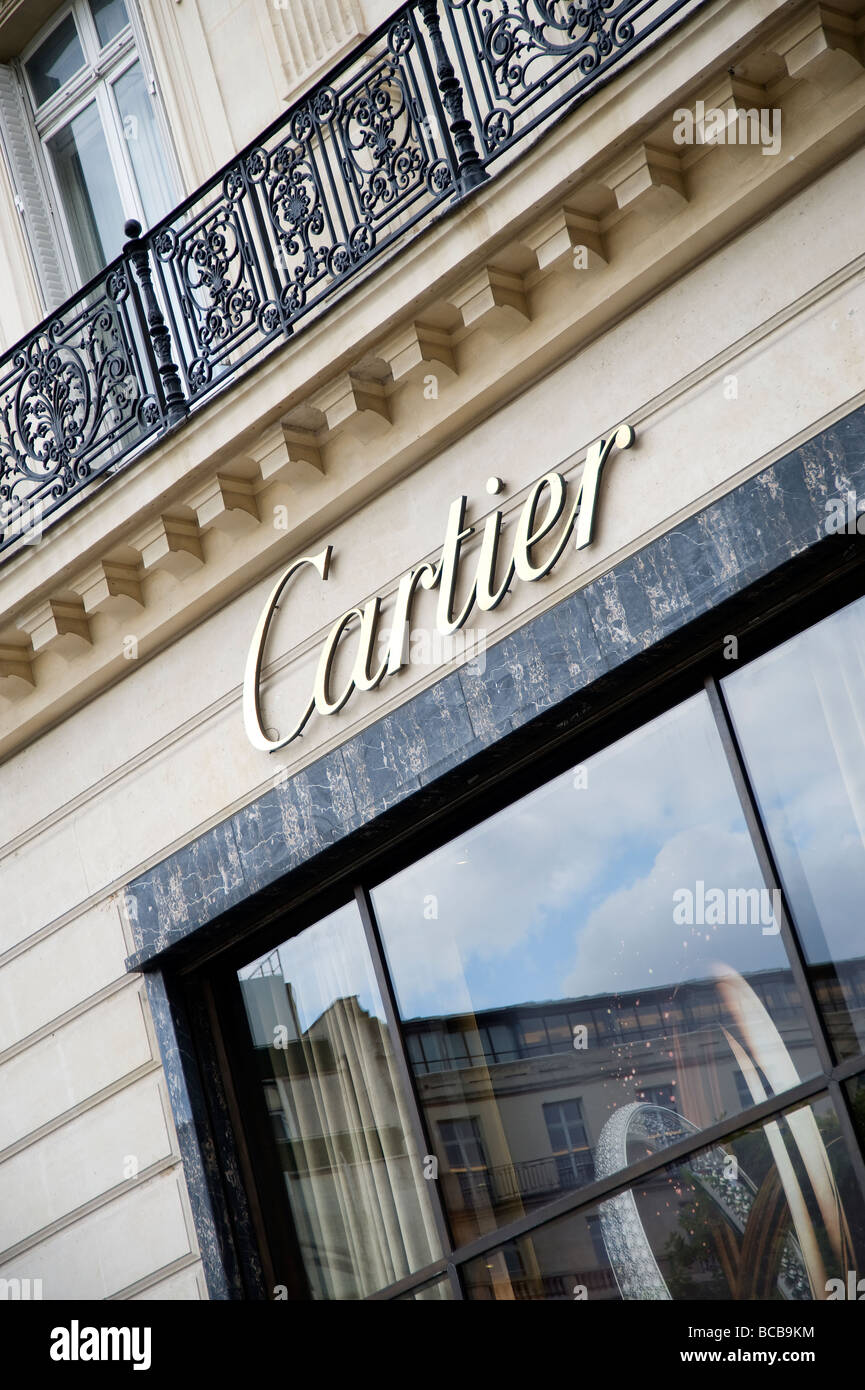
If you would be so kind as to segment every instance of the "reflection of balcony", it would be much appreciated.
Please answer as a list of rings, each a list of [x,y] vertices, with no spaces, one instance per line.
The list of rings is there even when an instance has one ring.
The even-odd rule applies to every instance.
[[[590,1155],[565,1154],[556,1156],[480,1169],[446,1172],[441,1175],[445,1186],[446,1203],[451,1210],[477,1210],[517,1201],[540,1202],[592,1181],[594,1176],[594,1166]]]

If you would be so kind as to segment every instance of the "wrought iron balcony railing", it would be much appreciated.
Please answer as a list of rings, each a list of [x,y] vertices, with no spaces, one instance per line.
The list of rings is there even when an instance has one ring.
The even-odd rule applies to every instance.
[[[141,454],[332,302],[352,276],[388,254],[412,231],[477,188],[530,137],[614,75],[620,65],[659,40],[706,0],[412,0],[213,178],[146,234],[129,222],[124,253],[0,359],[0,555],[41,538],[42,528]]]

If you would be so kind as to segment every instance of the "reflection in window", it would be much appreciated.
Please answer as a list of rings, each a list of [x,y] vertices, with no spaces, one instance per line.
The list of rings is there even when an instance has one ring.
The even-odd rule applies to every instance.
[[[563,1190],[579,1186],[592,1179],[593,1167],[581,1102],[579,1098],[546,1103],[542,1106],[549,1140],[554,1156],[558,1184]]]
[[[596,1149],[578,1166],[552,1164],[544,1108],[579,1095],[587,1134],[596,1139],[610,1117],[645,1093],[670,1097],[671,1123],[698,1131],[816,1073],[818,1063],[781,941],[765,914],[744,912],[765,891],[705,695],[699,695],[588,760],[587,779],[563,775],[376,888],[372,894],[430,1133],[440,1137],[439,1119],[474,1116],[483,1131],[489,1175],[467,1207],[464,1189],[448,1176],[448,1158],[438,1138],[441,1191],[458,1243],[513,1219],[593,1176]],[[433,1063],[427,1042],[439,1028],[485,1038],[482,1058],[443,1051]],[[423,907],[431,892],[438,901],[433,943]],[[748,1102],[736,1085],[739,1072],[747,1076]],[[775,1003],[770,1013],[762,1001],[769,990]]]
[[[96,28],[100,45],[104,47],[124,29],[129,21],[123,0],[89,0],[90,7]]]
[[[358,914],[352,903],[238,972],[261,1082],[311,1292],[315,1298],[346,1299],[366,1296],[433,1261],[439,1253],[422,1165],[413,1144],[403,1096],[397,1083],[390,1038]]]
[[[85,58],[77,32],[74,16],[70,14],[57,26],[26,63],[26,71],[32,87],[36,105],[41,106],[84,67]]]
[[[863,953],[863,919],[865,899],[865,599],[861,599],[724,679],[723,688],[810,969],[816,992],[839,1058],[859,1054],[865,1042],[865,957]]]
[[[169,209],[170,203],[167,193],[170,183],[166,173],[165,158],[157,128],[155,114],[140,62],[135,61],[113,84],[125,143],[144,213],[146,225],[152,225]]]
[[[825,1299],[839,1278],[846,1280],[848,1270],[861,1269],[865,1251],[865,1213],[835,1112],[827,1097],[661,1169],[586,1213],[551,1221],[525,1237],[470,1263],[465,1270],[468,1298],[558,1300],[591,1299],[793,1301]],[[609,1119],[600,1140],[606,1172],[660,1152],[678,1137],[664,1108],[634,1102]],[[511,1275],[515,1252],[525,1273]]]
[[[472,1116],[453,1120],[443,1120],[439,1122],[441,1144],[446,1160],[446,1176],[454,1178],[456,1187],[465,1206],[474,1207],[479,1199],[488,1201],[490,1192],[490,1176],[477,1118]]]

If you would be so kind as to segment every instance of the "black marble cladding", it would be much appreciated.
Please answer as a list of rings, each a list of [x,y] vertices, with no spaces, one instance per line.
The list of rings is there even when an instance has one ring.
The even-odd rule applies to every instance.
[[[160,956],[257,893],[266,901],[275,885],[287,875],[303,880],[319,855],[351,837],[363,840],[362,830],[525,725],[593,687],[596,682],[799,556],[826,542],[826,502],[851,490],[865,497],[865,407],[861,407],[654,541],[487,651],[484,662],[469,663],[406,703],[146,872],[127,886],[126,899],[137,949],[127,964],[131,970],[153,965]]]

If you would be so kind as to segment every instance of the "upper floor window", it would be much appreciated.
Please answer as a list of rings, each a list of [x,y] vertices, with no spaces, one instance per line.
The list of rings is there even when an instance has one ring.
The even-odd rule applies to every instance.
[[[145,226],[153,225],[177,202],[181,192],[170,152],[170,140],[131,0],[67,0],[13,64],[0,64],[0,133],[22,220],[46,309],[54,307],[108,264],[122,250],[125,220],[134,216]]]
[[[143,69],[125,0],[74,0],[23,55],[22,66],[38,138],[44,154],[66,240],[79,281],[87,281],[118,253],[123,243],[123,222],[134,215],[146,226],[158,220],[174,203],[174,182],[169,173],[165,145],[153,100],[155,85]]]

